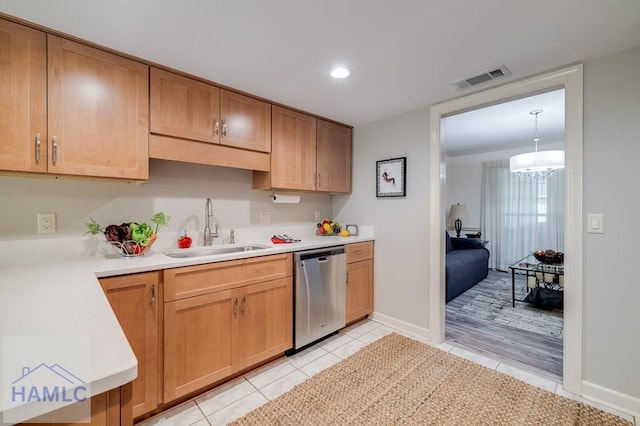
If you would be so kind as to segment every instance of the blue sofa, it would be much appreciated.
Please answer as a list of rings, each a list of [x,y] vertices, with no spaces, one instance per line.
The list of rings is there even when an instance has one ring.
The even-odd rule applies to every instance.
[[[451,238],[447,232],[445,232],[446,237],[446,301],[447,303],[473,286],[487,277],[488,273],[488,262],[490,253],[479,240],[466,238]]]

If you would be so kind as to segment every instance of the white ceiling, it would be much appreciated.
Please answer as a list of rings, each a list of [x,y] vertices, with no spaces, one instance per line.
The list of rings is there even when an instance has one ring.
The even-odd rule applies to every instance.
[[[640,0],[549,0],[543,1],[477,0],[325,0],[321,1],[289,0],[109,0],[0,0],[0,11],[149,60],[192,73],[219,83],[348,124],[357,125],[429,105],[504,82],[572,63],[640,45]],[[512,77],[458,92],[449,88],[449,83],[502,64],[511,69]],[[334,64],[344,64],[353,70],[352,77],[342,80],[329,79],[327,72]]]
[[[536,145],[533,141],[535,130],[535,117],[530,113],[535,110],[543,110],[538,116],[538,127],[539,147],[549,144],[564,143],[565,111],[564,88],[554,91],[535,95],[478,109],[444,118],[441,124],[441,141],[450,156],[526,146],[532,148]]]

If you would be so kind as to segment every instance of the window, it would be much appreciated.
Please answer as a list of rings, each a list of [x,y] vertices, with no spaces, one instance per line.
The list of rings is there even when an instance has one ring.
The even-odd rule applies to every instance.
[[[562,169],[547,177],[540,176],[533,178],[520,176],[509,171],[508,160],[484,162],[482,195],[481,224],[483,234],[491,243],[490,268],[507,270],[508,266],[538,249],[563,251],[563,191],[564,173]]]

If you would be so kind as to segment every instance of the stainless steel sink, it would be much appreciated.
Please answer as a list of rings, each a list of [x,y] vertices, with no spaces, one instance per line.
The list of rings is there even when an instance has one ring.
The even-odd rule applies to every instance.
[[[200,247],[189,249],[176,249],[165,252],[166,255],[173,258],[185,258],[209,256],[232,253],[259,250],[270,248],[270,246],[262,245],[234,245],[236,246],[214,247]]]

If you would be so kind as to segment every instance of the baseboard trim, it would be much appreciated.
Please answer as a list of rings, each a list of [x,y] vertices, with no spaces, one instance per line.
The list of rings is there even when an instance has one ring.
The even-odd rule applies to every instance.
[[[636,417],[640,417],[640,399],[593,383],[586,381],[582,381],[582,395],[585,399],[604,404],[613,408],[635,416]]]
[[[427,343],[431,343],[429,336],[429,331],[427,328],[419,327],[415,325],[381,313],[374,312],[371,317],[372,320],[396,329],[404,333],[409,337],[413,337],[417,340]]]

